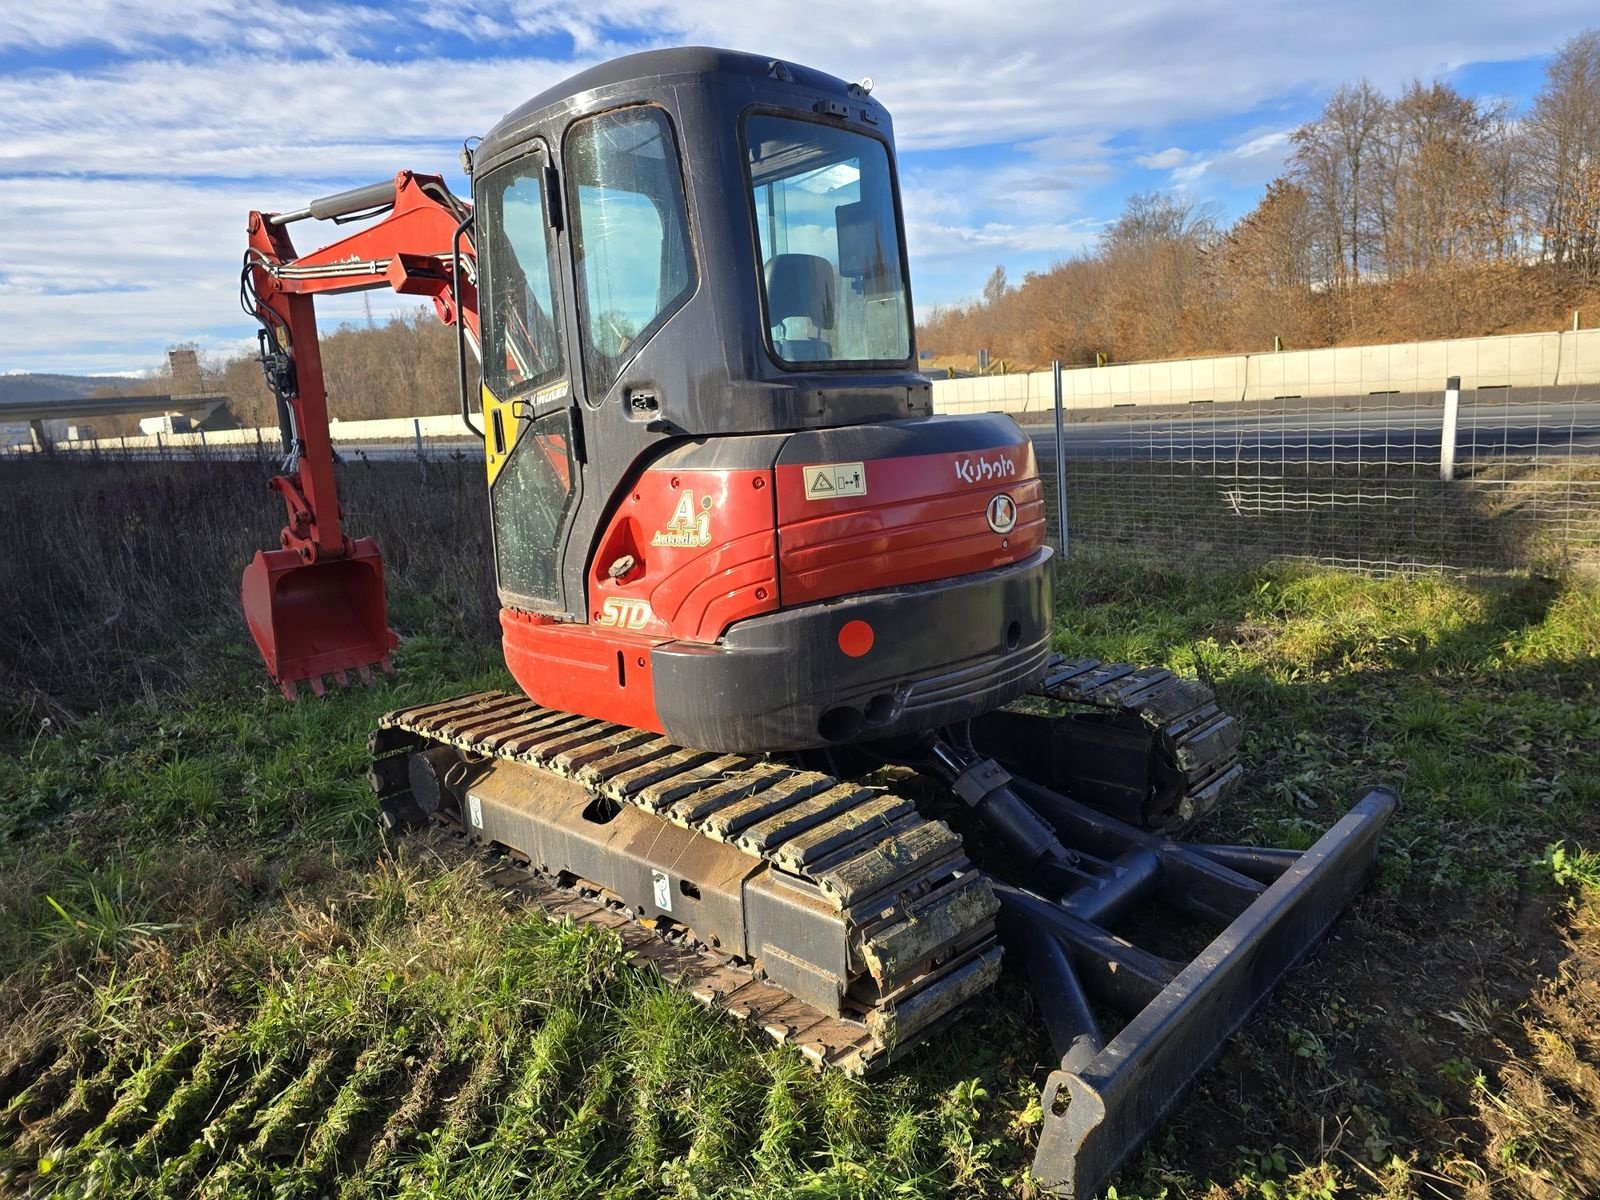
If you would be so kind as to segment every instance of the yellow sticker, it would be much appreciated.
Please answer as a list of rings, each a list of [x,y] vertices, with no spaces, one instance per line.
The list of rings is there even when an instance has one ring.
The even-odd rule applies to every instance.
[[[503,402],[485,384],[482,388],[483,427],[488,483],[492,486],[513,449],[520,424],[516,418],[514,406],[517,402]]]

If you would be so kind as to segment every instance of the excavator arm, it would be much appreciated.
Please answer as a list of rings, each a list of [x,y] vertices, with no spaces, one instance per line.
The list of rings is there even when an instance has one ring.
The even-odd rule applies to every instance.
[[[259,552],[245,572],[241,595],[245,616],[273,679],[291,699],[301,681],[320,694],[325,674],[342,684],[353,669],[365,682],[373,665],[389,670],[388,654],[397,639],[387,624],[381,552],[372,538],[351,539],[343,532],[315,313],[315,296],[389,287],[399,294],[427,296],[442,321],[457,327],[462,343],[463,415],[471,429],[464,383],[466,341],[476,350],[480,341],[475,252],[470,240],[471,207],[450,193],[441,178],[401,170],[394,179],[326,197],[290,213],[251,212],[241,284],[242,304],[261,324],[262,366],[276,399],[285,456],[283,471],[269,482],[286,504],[287,518],[277,550]],[[384,213],[381,220],[304,256],[296,252],[287,227],[303,219],[347,221]]]

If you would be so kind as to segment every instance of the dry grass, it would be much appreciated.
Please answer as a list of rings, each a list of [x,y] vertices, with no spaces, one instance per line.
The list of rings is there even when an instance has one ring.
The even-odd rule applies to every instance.
[[[0,622],[0,729],[26,727],[43,716],[71,722],[111,699],[161,696],[191,680],[212,657],[238,647],[243,626],[238,604],[239,575],[256,550],[275,548],[284,512],[267,487],[268,467],[238,462],[156,464],[62,458],[0,462],[0,489],[8,516],[7,553],[0,557],[0,612],[27,614],[26,619]],[[349,530],[375,536],[384,552],[393,623],[404,633],[432,623],[472,638],[494,637],[497,627],[485,500],[479,463],[433,462],[424,477],[414,465],[357,462],[341,470],[340,485]]]

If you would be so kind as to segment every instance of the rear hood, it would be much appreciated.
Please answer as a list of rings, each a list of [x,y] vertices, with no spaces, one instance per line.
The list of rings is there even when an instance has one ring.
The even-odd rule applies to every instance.
[[[907,583],[919,583],[991,569],[1024,560],[1044,543],[1046,527],[1042,491],[1031,441],[1008,416],[986,414],[925,418],[791,434],[774,465],[780,589],[784,607]]]

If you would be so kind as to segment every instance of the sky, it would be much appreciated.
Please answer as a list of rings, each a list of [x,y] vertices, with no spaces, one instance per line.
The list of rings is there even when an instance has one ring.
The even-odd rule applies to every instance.
[[[75,0],[43,5],[0,2],[0,370],[102,374],[147,371],[177,342],[228,356],[253,341],[253,324],[237,307],[237,279],[248,211],[293,209],[314,197],[411,169],[440,174],[466,195],[456,150],[521,102],[586,66],[622,54],[663,45],[714,44],[800,62],[853,81],[867,77],[895,118],[915,302],[919,310],[975,296],[996,264],[1014,279],[1090,248],[1132,192],[1168,188],[1241,216],[1283,166],[1291,136],[1340,84],[1363,77],[1391,92],[1413,78],[1445,78],[1467,93],[1527,105],[1557,44],[1600,20],[1593,0],[1379,0],[1082,4],[1081,0],[867,2],[853,0],[403,0],[390,4],[197,0]],[[324,326],[366,318],[361,297],[335,299],[321,309]],[[412,302],[371,292],[371,311],[379,318]],[[295,236],[309,250],[316,233],[299,225]]]

